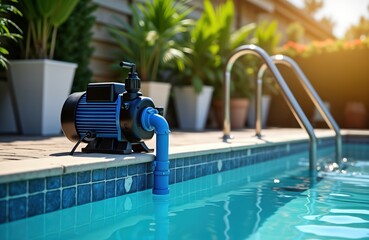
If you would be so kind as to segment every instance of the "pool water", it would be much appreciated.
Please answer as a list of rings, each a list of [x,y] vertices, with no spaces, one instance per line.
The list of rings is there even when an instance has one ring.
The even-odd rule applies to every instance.
[[[319,239],[369,239],[369,162],[361,158],[349,159],[344,170],[340,172],[326,172],[319,174],[324,177],[314,181],[310,180],[307,169],[307,154],[297,154],[291,156],[215,174],[172,185],[169,197],[153,197],[151,190],[136,193],[79,206],[0,225],[0,239],[161,239]],[[319,155],[325,155],[333,150],[329,149]],[[361,150],[369,151],[368,147],[363,145]]]

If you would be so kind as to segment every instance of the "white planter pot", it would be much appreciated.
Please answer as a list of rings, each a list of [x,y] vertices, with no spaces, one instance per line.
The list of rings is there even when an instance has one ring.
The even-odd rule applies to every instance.
[[[262,115],[262,128],[265,128],[269,112],[271,97],[272,96],[267,95],[263,95],[262,98],[262,105],[261,109]],[[255,98],[253,98],[250,103],[249,111],[248,116],[247,123],[248,121],[248,127],[253,128],[255,128],[256,124],[256,115],[255,102]]]
[[[170,83],[154,82],[141,82],[141,91],[144,97],[145,96],[150,97],[154,102],[156,107],[163,107],[164,109],[164,115],[165,115],[167,108],[171,85]]]
[[[61,133],[60,120],[60,114],[62,106],[64,102],[70,93],[75,71],[77,64],[51,60],[43,59],[41,60],[19,60],[10,62],[10,67],[11,81],[13,85],[21,128],[22,133],[28,135],[53,135]]]
[[[209,86],[204,86],[201,93],[196,93],[191,85],[184,87],[174,87],[175,99],[175,103],[177,115],[177,118],[180,128],[184,130],[199,131],[204,130],[205,126],[211,101],[213,91],[213,87]]]

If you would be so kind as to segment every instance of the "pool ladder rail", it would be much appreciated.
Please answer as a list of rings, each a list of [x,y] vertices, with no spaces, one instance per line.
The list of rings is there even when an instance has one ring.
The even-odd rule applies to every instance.
[[[339,127],[331,115],[303,72],[296,63],[289,57],[282,55],[269,56],[263,49],[255,45],[243,45],[236,49],[227,60],[224,71],[225,97],[225,110],[223,132],[223,141],[229,142],[231,138],[230,113],[229,104],[230,106],[230,90],[231,72],[233,65],[238,58],[244,55],[249,54],[259,57],[264,63],[259,69],[256,82],[256,127],[255,125],[256,136],[260,138],[262,126],[261,121],[261,107],[262,85],[262,78],[266,70],[269,69],[272,75],[277,82],[282,92],[283,96],[294,115],[300,126],[306,131],[309,136],[309,167],[310,175],[316,176],[317,150],[317,138],[315,134],[314,129],[303,111],[280,73],[275,64],[281,64],[291,68],[299,80],[305,90],[329,127],[335,131],[336,137],[336,162],[339,166],[342,158],[342,140]]]

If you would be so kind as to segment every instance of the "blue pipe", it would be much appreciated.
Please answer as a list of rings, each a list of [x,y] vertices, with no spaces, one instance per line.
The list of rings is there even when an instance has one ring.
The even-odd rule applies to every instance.
[[[148,107],[143,110],[141,117],[142,126],[146,131],[150,131],[155,130],[156,136],[156,158],[154,162],[154,175],[153,194],[162,195],[169,194],[169,132],[170,134],[169,126],[165,118],[158,114],[157,110],[151,107]]]

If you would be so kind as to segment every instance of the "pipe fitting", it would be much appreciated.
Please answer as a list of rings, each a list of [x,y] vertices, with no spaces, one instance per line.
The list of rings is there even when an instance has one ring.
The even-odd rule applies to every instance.
[[[141,122],[142,126],[145,130],[150,131],[155,130],[156,136],[156,157],[154,163],[153,162],[154,169],[153,173],[154,175],[153,194],[162,195],[169,194],[169,140],[169,132],[170,134],[169,126],[165,118],[158,114],[157,110],[151,107],[148,107],[143,110],[141,117]]]

